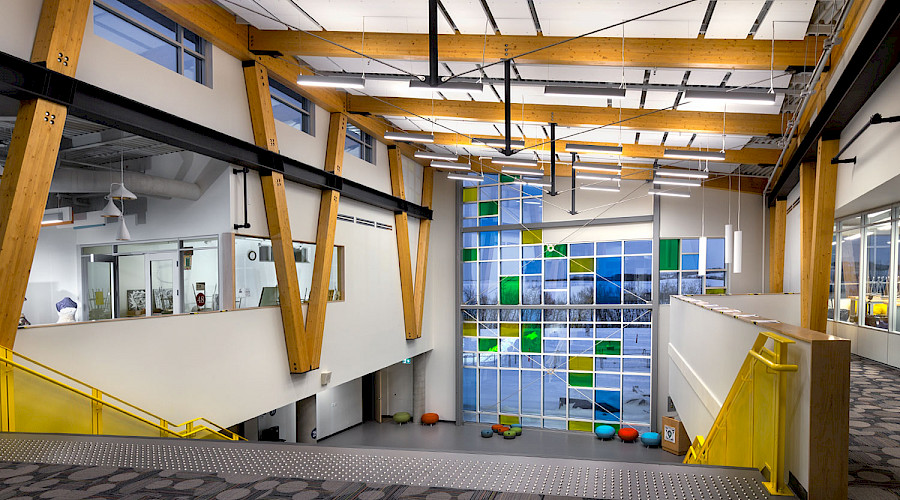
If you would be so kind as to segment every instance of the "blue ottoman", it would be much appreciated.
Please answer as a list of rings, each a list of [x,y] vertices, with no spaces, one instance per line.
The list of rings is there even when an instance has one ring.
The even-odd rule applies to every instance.
[[[598,438],[603,440],[607,440],[611,439],[615,436],[616,432],[615,428],[611,426],[607,425],[600,425],[595,428],[595,433]]]
[[[483,429],[481,432],[481,437],[485,438],[489,438],[493,436],[494,432],[490,429]]]
[[[655,432],[643,432],[640,436],[641,443],[648,447],[656,447],[660,446],[661,442],[661,437],[659,433]]]

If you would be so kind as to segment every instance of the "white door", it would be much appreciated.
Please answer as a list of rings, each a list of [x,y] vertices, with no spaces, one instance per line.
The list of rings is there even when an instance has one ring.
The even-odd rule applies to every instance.
[[[145,262],[147,316],[156,316],[182,313],[182,305],[181,274],[179,268],[178,252],[167,253],[147,254]]]

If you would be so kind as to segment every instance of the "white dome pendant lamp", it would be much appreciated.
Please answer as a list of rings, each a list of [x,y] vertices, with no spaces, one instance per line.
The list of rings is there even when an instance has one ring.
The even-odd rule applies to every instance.
[[[136,195],[126,188],[124,182],[124,155],[123,151],[120,155],[120,161],[121,183],[115,183],[111,185],[115,187],[110,194],[111,198],[119,200],[133,200],[137,199]]]
[[[120,217],[122,214],[121,210],[118,208],[111,197],[111,196],[104,197],[109,200],[105,207],[101,212],[101,217],[107,218],[111,218]]]
[[[121,217],[120,215],[117,231],[116,240],[121,241],[131,241],[130,233],[127,227],[125,220],[125,215],[123,211]]]

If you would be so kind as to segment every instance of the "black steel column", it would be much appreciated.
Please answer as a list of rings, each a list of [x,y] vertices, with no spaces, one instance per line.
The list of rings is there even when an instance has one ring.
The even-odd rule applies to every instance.
[[[576,206],[576,171],[574,167],[575,162],[576,158],[576,154],[572,152],[571,185],[572,189],[571,194],[571,208],[570,215],[577,215]]]
[[[440,83],[439,79],[438,62],[438,0],[428,0],[429,32],[429,84],[434,87]]]
[[[549,193],[552,197],[558,195],[556,188],[556,129],[556,123],[550,122],[550,136],[551,166],[550,180],[551,184]]]
[[[512,155],[511,140],[511,59],[504,59],[504,91],[505,127],[505,150],[502,152],[507,156]]]

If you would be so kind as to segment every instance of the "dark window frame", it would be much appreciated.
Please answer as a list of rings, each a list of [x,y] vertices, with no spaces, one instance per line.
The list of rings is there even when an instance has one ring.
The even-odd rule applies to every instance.
[[[374,164],[376,163],[375,146],[375,138],[352,124],[348,124],[347,128],[345,145],[344,150],[351,153],[355,156],[368,162]],[[355,145],[359,145],[358,154],[350,149]]]
[[[270,96],[272,100],[289,107],[307,118],[305,128],[301,121],[301,128],[291,127],[315,137],[315,105],[311,100],[293,91],[285,85],[269,77],[269,82],[270,90],[273,89],[285,95],[285,98],[270,91]]]

